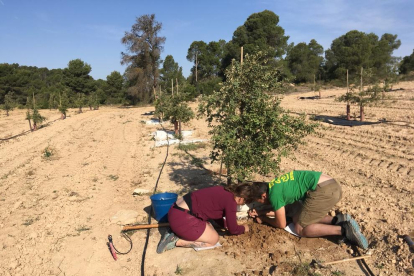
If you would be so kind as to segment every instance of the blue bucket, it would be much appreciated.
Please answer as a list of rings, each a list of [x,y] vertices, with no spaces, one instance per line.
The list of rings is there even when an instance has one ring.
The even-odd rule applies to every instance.
[[[154,214],[155,218],[158,222],[168,222],[168,212],[170,208],[177,199],[178,195],[174,193],[161,193],[159,194],[155,194],[150,197],[152,204]]]

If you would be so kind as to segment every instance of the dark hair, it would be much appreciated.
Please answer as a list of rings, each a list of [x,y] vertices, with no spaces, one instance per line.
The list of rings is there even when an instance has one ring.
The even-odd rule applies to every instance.
[[[241,183],[243,184],[234,184],[223,188],[226,190],[232,193],[233,193],[234,196],[237,196],[245,199],[246,203],[251,196],[251,185],[250,185],[246,183]]]
[[[249,200],[250,202],[255,201],[258,199],[260,199],[263,193],[268,193],[269,188],[268,183],[269,182],[253,182],[250,188],[250,196]]]

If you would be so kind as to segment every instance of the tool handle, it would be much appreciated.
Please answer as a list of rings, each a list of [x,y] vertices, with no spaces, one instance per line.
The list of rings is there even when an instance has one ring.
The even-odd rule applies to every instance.
[[[323,265],[329,265],[339,263],[351,261],[356,260],[367,258],[369,258],[372,256],[370,255],[363,255],[365,256],[360,256],[352,258],[345,259],[337,261],[327,262],[328,263],[323,263]]]
[[[157,224],[153,224],[137,225],[124,226],[122,230],[123,231],[135,230],[144,229],[152,228],[167,227],[169,226],[169,223],[161,223]]]

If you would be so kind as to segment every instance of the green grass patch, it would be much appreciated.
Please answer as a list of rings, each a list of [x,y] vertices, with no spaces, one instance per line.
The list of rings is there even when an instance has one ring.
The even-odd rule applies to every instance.
[[[207,147],[207,144],[205,143],[191,143],[189,144],[179,144],[178,147],[179,150],[188,151],[193,151],[199,149],[203,149]]]

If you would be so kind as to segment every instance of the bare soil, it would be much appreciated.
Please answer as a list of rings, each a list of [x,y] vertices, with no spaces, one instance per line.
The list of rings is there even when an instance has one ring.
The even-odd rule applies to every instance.
[[[293,93],[282,98],[282,106],[293,113],[305,113],[321,121],[320,133],[305,138],[307,143],[282,161],[281,172],[297,169],[324,171],[341,182],[344,194],[341,201],[332,212],[348,212],[356,218],[370,243],[370,252],[362,252],[334,238],[307,239],[295,237],[282,230],[246,221],[253,231],[240,236],[228,236],[221,233],[222,248],[196,252],[191,249],[178,248],[159,255],[154,252],[164,228],[131,232],[133,247],[128,255],[118,255],[118,261],[113,260],[106,245],[108,233],[112,235],[118,251],[128,251],[129,243],[120,236],[121,226],[111,223],[110,218],[120,210],[134,210],[138,212],[138,222],[145,224],[149,222],[150,199],[167,153],[167,147],[151,148],[155,143],[149,133],[162,128],[158,125],[146,125],[141,122],[152,118],[144,113],[152,111],[154,107],[128,108],[105,107],[95,111],[86,110],[82,115],[71,109],[67,120],[59,120],[60,115],[57,111],[41,110],[41,114],[49,118],[43,128],[12,139],[0,141],[0,275],[254,275],[368,275],[361,262],[354,261],[332,265],[326,268],[314,268],[309,266],[312,260],[326,262],[348,258],[362,254],[373,254],[365,262],[376,275],[414,275],[414,256],[401,237],[414,230],[414,181],[414,82],[403,82],[394,87],[403,89],[385,93],[390,98],[377,107],[366,107],[366,123],[345,120],[345,103],[335,102],[334,97],[345,93],[344,89],[322,90],[322,99],[312,99],[316,94],[312,92]],[[210,171],[218,171],[220,164],[210,164],[208,157],[210,146],[186,152],[174,145],[169,147],[167,160],[158,182],[157,191],[183,194],[191,190],[218,184],[221,180]],[[8,118],[3,111],[0,115],[0,139],[11,137],[29,129],[24,110],[13,110]],[[194,130],[194,138],[209,138],[206,124],[202,119],[193,121],[183,129]],[[132,194],[135,188],[147,189],[149,193],[136,196]],[[200,160],[205,161],[206,171],[196,165]],[[358,107],[352,106],[352,114],[359,114]],[[256,179],[271,180],[274,175]],[[165,128],[172,129],[172,125],[166,124]]]

